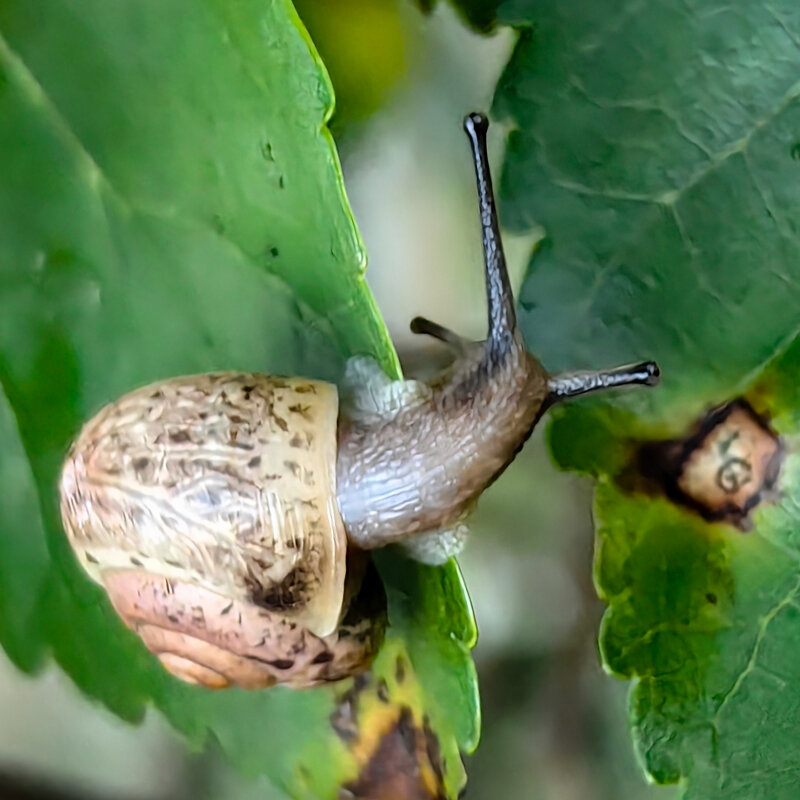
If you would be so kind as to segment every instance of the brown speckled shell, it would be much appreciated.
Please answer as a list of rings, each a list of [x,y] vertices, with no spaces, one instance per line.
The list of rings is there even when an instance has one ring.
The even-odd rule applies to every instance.
[[[61,511],[67,535],[81,563],[95,580],[105,586],[118,612],[171,671],[187,680],[211,686],[258,686],[281,682],[303,686],[355,672],[369,657],[380,634],[363,618],[345,629],[340,626],[345,596],[347,539],[336,501],[336,440],[338,397],[334,386],[309,380],[252,374],[222,373],[171,379],[130,393],[104,409],[85,426],[70,452],[61,479]]]

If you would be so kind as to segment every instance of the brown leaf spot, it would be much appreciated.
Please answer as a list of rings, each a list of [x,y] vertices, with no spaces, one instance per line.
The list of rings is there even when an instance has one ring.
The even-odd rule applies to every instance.
[[[373,800],[446,800],[446,793],[443,785],[438,740],[433,744],[429,741],[428,733],[415,726],[411,709],[403,706],[396,721],[380,739],[375,750],[356,780],[345,787],[352,797]]]
[[[648,442],[638,452],[637,463],[640,474],[655,487],[675,502],[693,510],[708,521],[727,522],[745,530],[750,527],[749,514],[758,504],[774,499],[783,456],[783,444],[765,418],[757,413],[745,399],[738,399],[710,411],[699,420],[684,439]]]
[[[368,673],[361,673],[356,675],[350,688],[339,697],[337,705],[330,718],[331,725],[339,737],[346,742],[355,742],[359,737],[358,718],[360,696],[369,685],[370,681]]]
[[[425,740],[428,760],[437,777],[438,782],[443,784],[444,778],[444,764],[439,741],[430,724],[429,718],[426,715],[423,720],[423,732]]]
[[[358,731],[357,718],[355,715],[357,710],[350,703],[340,703],[335,709],[330,717],[330,723],[335,733],[345,742],[349,743],[358,739]]]
[[[406,674],[406,667],[405,662],[402,655],[398,655],[396,662],[395,669],[395,676],[398,683],[400,684],[404,682]]]

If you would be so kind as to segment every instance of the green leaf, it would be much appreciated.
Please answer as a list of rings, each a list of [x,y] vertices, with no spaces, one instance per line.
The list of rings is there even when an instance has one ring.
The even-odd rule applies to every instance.
[[[800,456],[800,413],[795,389],[800,373],[800,338],[790,350],[763,374],[751,395],[758,398],[769,388],[775,424],[787,450],[780,481],[781,502],[757,507],[753,515],[753,530],[746,534],[724,525],[711,525],[664,499],[625,492],[614,480],[603,479],[597,494],[595,511],[598,522],[597,585],[610,606],[601,633],[602,656],[612,673],[637,680],[631,696],[631,711],[637,748],[649,773],[660,782],[674,782],[689,776],[685,797],[695,799],[795,798],[800,765],[794,744],[800,734],[800,669],[797,665],[796,644],[800,631]]]
[[[330,75],[336,94],[336,109],[330,125],[340,140],[353,128],[379,110],[390,98],[408,72],[408,35],[403,22],[404,3],[381,0],[338,0],[335,4],[322,3],[317,0],[295,0],[294,5],[303,23],[311,35]]]
[[[36,670],[51,654],[82,690],[132,722],[154,704],[197,747],[214,737],[242,771],[267,775],[294,797],[336,797],[340,786],[359,781],[388,732],[378,724],[407,714],[411,739],[431,745],[411,752],[432,790],[455,797],[465,781],[458,748],[473,748],[477,737],[477,691],[470,653],[475,628],[456,565],[434,570],[408,564],[394,575],[387,555],[391,629],[371,673],[354,688],[352,681],[324,689],[210,692],[183,684],[169,676],[115,615],[101,590],[82,573],[60,528],[56,480],[66,449],[82,424],[105,403],[140,384],[170,376],[221,369],[259,370],[336,380],[349,354],[373,354],[391,374],[398,374],[396,356],[363,279],[364,252],[345,199],[339,166],[326,125],[333,99],[326,74],[288,0],[121,2],[45,0],[36,4],[0,3],[0,345],[0,473],[7,495],[0,509],[0,642],[21,669]],[[355,744],[337,735],[331,719],[351,689],[388,696],[383,717],[360,716]],[[443,685],[452,688],[453,714],[436,696]],[[406,665],[397,681],[397,659]]]
[[[498,87],[494,112],[514,120],[503,180],[504,223],[518,229],[537,222],[547,230],[544,246],[532,261],[520,298],[528,344],[553,370],[656,357],[665,376],[659,393],[632,393],[630,406],[654,421],[675,422],[676,408],[686,421],[710,399],[727,398],[797,332],[800,298],[800,253],[797,234],[800,104],[797,8],[790,0],[768,4],[749,0],[732,5],[714,0],[635,5],[614,2],[513,0],[502,5],[501,20],[522,26],[520,39]]]
[[[684,781],[686,798],[709,800],[713,798],[794,798],[800,766],[793,744],[800,731],[793,641],[797,641],[800,574],[797,449],[800,298],[800,82],[800,18],[795,2],[694,0],[659,3],[508,0],[500,6],[499,21],[518,27],[520,37],[496,92],[495,113],[511,123],[502,189],[504,223],[517,230],[541,224],[546,235],[533,257],[520,295],[521,321],[528,346],[552,370],[591,368],[653,357],[661,365],[664,384],[654,391],[634,390],[584,400],[554,412],[548,440],[559,465],[598,476],[596,578],[599,592],[610,604],[601,632],[602,657],[610,671],[635,681],[631,699],[631,722],[639,757],[657,782]],[[780,436],[786,453],[777,482],[777,501],[766,492],[747,519],[749,533],[701,508],[663,474],[648,443],[672,440],[683,455],[675,467],[681,474],[713,407],[744,397]]]

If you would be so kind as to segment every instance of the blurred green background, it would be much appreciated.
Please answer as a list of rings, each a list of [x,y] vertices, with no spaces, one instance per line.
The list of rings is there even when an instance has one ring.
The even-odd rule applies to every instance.
[[[340,149],[348,194],[370,258],[368,278],[408,373],[427,370],[444,359],[443,350],[410,334],[407,321],[421,313],[476,339],[482,336],[485,314],[480,244],[471,162],[459,119],[470,110],[489,110],[494,86],[514,41],[508,30],[482,37],[468,30],[446,3],[424,16],[409,0],[302,0],[296,4],[329,69],[337,94],[337,112],[331,124]],[[480,675],[483,704],[483,739],[477,754],[468,758],[468,798],[521,797],[542,800],[667,800],[675,795],[674,789],[648,787],[635,761],[625,722],[627,686],[602,674],[595,642],[602,607],[591,584],[592,534],[589,484],[552,467],[539,431],[509,471],[483,498],[473,522],[473,538],[461,561],[482,635],[475,653]],[[44,796],[42,787],[54,786],[54,796],[144,798],[278,798],[266,781],[248,782],[239,777],[216,752],[192,753],[155,712],[140,728],[129,727],[79,695],[68,679],[51,666],[34,681],[21,675],[0,655],[0,772],[32,781],[34,796]],[[536,234],[505,239],[512,277],[518,286]],[[504,130],[497,124],[490,131],[493,160],[499,173]]]

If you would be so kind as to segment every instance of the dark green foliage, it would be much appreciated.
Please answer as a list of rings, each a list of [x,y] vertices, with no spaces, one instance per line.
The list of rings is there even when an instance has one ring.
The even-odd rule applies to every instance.
[[[658,3],[510,0],[499,8],[499,21],[519,27],[520,37],[497,90],[494,113],[512,123],[502,185],[504,222],[517,229],[542,224],[546,236],[530,265],[520,298],[525,339],[549,369],[580,368],[654,357],[663,368],[664,384],[654,392],[631,392],[579,402],[555,415],[549,437],[560,464],[598,476],[596,581],[610,606],[600,634],[604,660],[613,672],[636,680],[631,697],[631,721],[639,754],[650,775],[662,782],[686,781],[685,796],[694,800],[795,798],[799,776],[800,696],[795,650],[800,630],[797,595],[800,590],[798,416],[798,345],[773,360],[797,335],[800,324],[800,163],[797,155],[800,132],[800,16],[795,2],[748,0],[734,4],[708,0]],[[706,410],[743,394],[772,421],[786,448],[777,501],[761,503],[752,514],[749,534],[729,524],[710,524],[645,482],[634,455],[640,441],[687,436]]]

